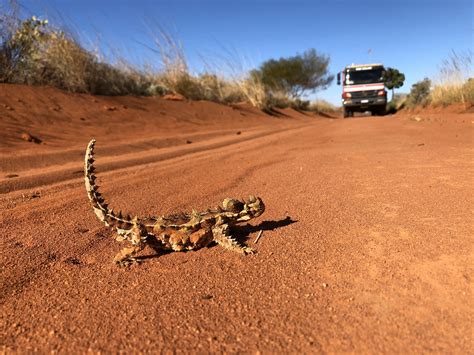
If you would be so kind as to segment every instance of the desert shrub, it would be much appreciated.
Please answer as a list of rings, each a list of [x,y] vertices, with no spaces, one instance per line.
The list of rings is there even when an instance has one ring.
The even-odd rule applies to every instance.
[[[36,60],[39,60],[39,50],[41,43],[45,41],[47,36],[45,29],[48,20],[40,20],[33,16],[32,18],[20,21],[13,17],[9,17],[6,14],[1,17],[1,25],[0,32],[1,36],[0,49],[0,82],[27,82],[29,73]]]
[[[309,100],[302,100],[298,98],[291,101],[290,106],[292,108],[299,111],[307,111],[309,110],[310,102]]]
[[[310,101],[306,100],[302,100],[297,98],[295,99],[288,97],[285,93],[281,92],[277,92],[273,93],[266,93],[266,105],[265,109],[273,109],[278,108],[276,109],[292,108],[299,111],[305,111],[309,110]]]
[[[72,40],[66,37],[65,33],[49,28],[47,20],[40,20],[33,16],[25,20],[11,20],[9,29],[3,31],[0,54],[2,64],[1,81],[8,82],[30,84],[48,84],[73,91],[85,91],[84,74],[87,64],[91,59],[89,54]]]
[[[270,108],[275,108],[282,109],[291,107],[291,101],[292,101],[285,93],[281,92],[274,92],[272,93],[267,93],[267,107]]]
[[[126,68],[121,68],[99,61],[97,57],[83,48],[73,37],[48,25],[48,20],[40,20],[34,17],[23,20],[3,15],[2,20],[0,50],[0,81],[4,82],[34,85],[50,85],[68,91],[107,95],[123,95],[127,94],[144,95],[163,91],[155,83],[153,77],[137,70]],[[8,21],[8,26],[4,25]]]
[[[144,74],[132,68],[117,68],[109,64],[93,59],[90,63],[85,72],[86,92],[96,95],[141,95],[145,96],[156,95],[163,95],[166,91],[162,86],[158,84],[153,76]]]
[[[226,102],[226,94],[224,91],[227,85],[227,83],[220,79],[215,74],[203,73],[197,77],[197,81],[200,87],[200,93],[201,99],[210,101],[219,102]]]
[[[334,76],[329,74],[328,70],[329,60],[328,56],[318,54],[315,49],[311,49],[301,54],[287,58],[281,58],[278,60],[271,59],[263,63],[259,68],[252,71],[251,76],[262,82],[267,91],[272,92],[282,92],[289,97],[293,99],[299,98],[306,92],[314,92],[319,89],[327,87],[333,80]]]
[[[425,77],[424,79],[412,85],[408,99],[407,103],[411,106],[423,105],[424,106],[429,103],[430,99],[431,80]]]
[[[319,99],[319,100],[312,101],[309,105],[309,110],[312,111],[320,113],[332,113],[338,110],[337,107],[330,103],[324,100]]]
[[[44,84],[51,85],[66,90],[74,92],[87,92],[87,77],[85,74],[88,69],[94,62],[94,58],[74,41],[61,32],[52,32],[47,34],[47,38],[43,41],[37,51],[38,57],[33,60],[30,64],[29,80],[33,84]]]
[[[193,100],[197,100],[201,99],[202,95],[202,89],[199,84],[198,80],[187,73],[183,73],[183,74],[177,77],[172,85],[168,85],[168,87],[172,92],[180,94],[189,99]]]
[[[224,103],[235,103],[240,102],[245,100],[245,96],[238,84],[233,81],[229,79],[225,79],[221,78],[214,74],[205,73],[198,76],[198,80],[201,87],[201,91],[202,99],[212,101]]]

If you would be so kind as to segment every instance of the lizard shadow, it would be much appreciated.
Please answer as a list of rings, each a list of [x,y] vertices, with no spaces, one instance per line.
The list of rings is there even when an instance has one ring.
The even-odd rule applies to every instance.
[[[245,245],[248,240],[251,234],[256,232],[263,231],[270,231],[290,225],[299,221],[291,219],[288,215],[286,218],[279,220],[263,221],[257,225],[254,226],[249,224],[243,225],[235,225],[231,227],[232,234],[233,238],[237,240],[240,244]],[[148,245],[154,252],[153,254],[149,254],[135,257],[136,259],[142,261],[148,259],[156,258],[174,252],[169,250],[164,250],[159,247],[159,243],[155,236],[150,236],[147,243]],[[210,248],[217,246],[216,242],[208,246]]]
[[[272,231],[276,229],[284,227],[292,224],[298,222],[297,220],[293,220],[289,215],[285,218],[280,220],[263,221],[257,225],[252,225],[248,224],[244,225],[235,225],[231,227],[232,234],[235,239],[241,244],[246,243],[249,238],[250,240],[250,234],[261,231]]]

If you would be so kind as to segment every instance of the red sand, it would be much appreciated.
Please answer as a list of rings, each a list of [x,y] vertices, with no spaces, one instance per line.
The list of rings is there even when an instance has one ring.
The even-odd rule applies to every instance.
[[[0,85],[0,156],[1,304],[0,343],[4,351],[114,352],[118,351],[249,352],[438,352],[465,353],[472,351],[473,197],[473,140],[474,114],[442,111],[371,118],[329,119],[287,110],[271,117],[245,105],[229,107],[207,102],[169,101],[157,98],[105,97],[65,94],[54,89]],[[158,255],[146,248],[143,264],[121,269],[114,266],[111,260],[121,245],[113,240],[111,232],[99,223],[88,204],[81,174],[84,149],[90,138],[96,138],[99,182],[110,205],[138,214],[158,214],[214,206],[225,197],[255,194],[263,198],[268,208],[262,217],[234,231],[241,241],[257,249],[257,255],[242,256],[214,247],[191,252]],[[39,144],[21,139],[24,132],[43,141]],[[264,232],[257,245],[253,243],[259,230]]]

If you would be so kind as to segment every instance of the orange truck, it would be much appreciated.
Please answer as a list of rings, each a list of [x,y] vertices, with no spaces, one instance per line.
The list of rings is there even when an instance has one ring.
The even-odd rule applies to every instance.
[[[370,111],[372,115],[386,115],[387,91],[385,90],[384,77],[385,70],[383,64],[353,64],[345,67],[343,71],[337,74],[337,84],[342,86],[342,102],[344,113],[344,117],[352,117],[355,112],[361,112]]]

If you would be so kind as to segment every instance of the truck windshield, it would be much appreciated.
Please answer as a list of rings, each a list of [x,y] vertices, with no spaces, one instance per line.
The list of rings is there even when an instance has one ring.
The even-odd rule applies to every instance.
[[[345,85],[354,85],[361,84],[378,83],[383,82],[383,68],[374,68],[367,70],[347,70],[345,77]]]

